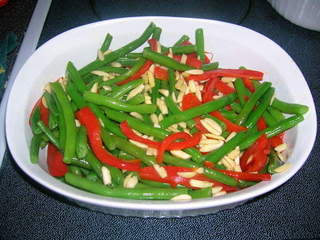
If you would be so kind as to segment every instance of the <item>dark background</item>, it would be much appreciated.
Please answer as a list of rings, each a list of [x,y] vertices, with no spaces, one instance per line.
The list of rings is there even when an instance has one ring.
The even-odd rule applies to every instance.
[[[78,207],[58,196],[44,189],[25,175],[16,165],[8,152],[0,170],[0,239],[188,239],[320,239],[320,188],[319,139],[317,136],[314,148],[305,165],[290,181],[273,191],[236,208],[205,216],[167,219],[142,218],[113,216],[95,212]],[[91,1],[53,0],[40,40],[40,44],[60,33],[71,28],[102,19],[108,19],[128,16],[151,15],[195,17],[221,20],[242,25],[265,35],[277,43],[288,52],[300,68],[306,79],[313,95],[318,113],[319,109],[320,53],[320,33],[302,28],[289,22],[276,13],[268,2],[262,0],[242,1],[231,0],[227,1],[208,1],[166,0],[145,1],[103,0]],[[36,3],[36,0],[11,0],[8,5],[0,9],[0,40],[10,31],[16,32],[20,44]],[[11,54],[9,59],[11,66],[17,54],[17,50]]]

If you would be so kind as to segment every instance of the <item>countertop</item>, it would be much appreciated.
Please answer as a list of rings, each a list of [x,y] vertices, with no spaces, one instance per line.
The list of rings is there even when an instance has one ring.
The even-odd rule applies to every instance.
[[[248,202],[236,208],[205,216],[163,219],[114,216],[88,210],[77,206],[59,196],[48,191],[33,181],[20,170],[8,152],[0,170],[0,239],[204,239],[320,239],[320,189],[319,139],[317,135],[313,150],[302,169],[291,179],[286,183],[273,191]],[[96,21],[126,16],[147,15],[179,16],[205,18],[221,20],[242,25],[265,35],[281,46],[295,61],[304,75],[311,90],[316,106],[317,114],[319,113],[320,85],[320,32],[313,31],[302,28],[291,23],[276,13],[268,2],[263,0],[241,1],[149,1],[144,4],[140,1],[107,0],[91,1],[53,0],[40,40],[39,45],[60,33],[71,28]],[[0,38],[4,37],[7,32],[14,31],[18,36],[20,43],[36,2],[31,0],[19,1],[11,0],[8,6],[0,8]],[[16,52],[9,57],[13,63]]]

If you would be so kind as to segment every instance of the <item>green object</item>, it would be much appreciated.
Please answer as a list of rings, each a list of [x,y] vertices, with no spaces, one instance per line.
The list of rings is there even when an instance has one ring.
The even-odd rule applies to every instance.
[[[275,90],[272,86],[271,88],[269,88],[262,98],[260,102],[257,106],[255,110],[250,113],[244,125],[244,126],[248,128],[252,128],[256,124],[259,119],[263,114],[266,110],[270,104],[272,97],[274,96]]]
[[[117,99],[111,97],[99,95],[99,94],[86,91],[83,96],[86,101],[99,105],[105,106],[113,109],[128,112],[148,113],[152,113],[156,111],[156,106],[152,104],[147,104],[133,105],[127,104]]]
[[[126,57],[132,59],[134,59],[142,57],[143,54],[139,52],[131,52],[127,54]]]
[[[110,93],[109,97],[111,97],[119,99],[129,92],[133,89],[137,87],[142,84],[143,84],[143,79],[139,79],[129,82],[128,83],[121,86],[114,90]]]
[[[39,159],[39,156],[40,144],[42,140],[42,136],[40,135],[33,135],[32,140],[31,138],[30,153],[30,159],[31,163],[38,163]]]
[[[123,68],[124,67],[131,67],[135,66],[142,57],[135,59],[123,57],[119,58],[115,61],[121,64]],[[122,74],[124,74],[129,71],[127,70]]]
[[[239,103],[235,102],[234,102],[230,104],[231,107],[234,112],[239,113],[242,111],[242,107]]]
[[[298,104],[294,104],[285,102],[280,100],[276,98],[275,98],[271,106],[279,110],[280,110],[280,112],[291,114],[300,114],[302,115],[309,111],[309,107],[304,105]]]
[[[248,93],[248,89],[245,86],[242,80],[243,79],[237,78],[234,83],[234,86],[236,90],[236,92],[238,96],[238,98],[242,107],[244,106],[246,102],[245,98],[246,96],[249,97]]]
[[[197,54],[201,61],[202,62],[206,61],[205,60],[205,56],[204,49],[205,49],[204,44],[204,37],[203,30],[202,28],[198,28],[197,30],[196,28],[195,34],[196,48]]]
[[[127,99],[127,104],[136,105],[141,104],[145,102],[145,98],[143,94],[144,93],[140,93],[136,95],[128,100]]]
[[[197,49],[195,45],[184,45],[182,46],[175,46],[170,49],[172,49],[172,53],[175,54],[188,54],[193,53],[197,51]]]
[[[64,155],[63,161],[66,163],[71,163],[71,159],[75,156],[76,140],[76,131],[75,120],[72,108],[67,96],[61,86],[59,82],[53,82],[55,83],[51,83],[51,87],[55,93],[58,101],[61,107],[63,112],[66,130],[66,136],[65,145],[63,146],[62,147]]]
[[[123,174],[121,170],[115,167],[107,165],[103,165],[106,167],[107,167],[110,172],[111,177],[113,185],[116,186],[122,186],[123,184],[124,178]]]
[[[139,38],[116,50],[105,56],[105,58],[103,61],[97,60],[94,61],[84,67],[80,70],[80,74],[83,75],[97,69],[114,61],[130,52],[131,52],[139,47],[146,42],[154,31],[155,27],[155,23],[150,23],[149,25],[142,34]]]
[[[274,170],[284,164],[278,156],[274,150],[271,150],[269,157],[269,162],[267,166],[267,172],[271,174],[275,174],[276,172]]]
[[[109,85],[109,86],[116,83],[120,82],[130,77],[134,74],[145,64],[146,60],[144,58],[140,58],[135,65],[126,72],[121,75],[115,77],[109,80],[102,83],[102,85]]]
[[[236,120],[236,124],[241,125],[245,122],[247,118],[252,111],[257,102],[271,86],[271,83],[269,82],[264,82],[264,83],[260,85],[258,89],[253,93],[243,107],[242,111],[239,114]]]
[[[50,113],[49,116],[48,124],[49,128],[49,129],[53,130],[54,129],[58,126],[58,117],[57,117],[54,115]]]
[[[71,80],[75,85],[77,89],[80,93],[82,93],[86,90],[86,86],[80,74],[71,61],[69,61],[67,65],[66,73],[66,77],[68,80],[69,81]]]
[[[202,157],[203,161],[209,161],[215,163],[216,163],[219,161],[226,155],[235,149],[245,138],[247,134],[247,132],[238,132],[234,137],[219,148],[214,151],[209,153],[210,154],[205,155]]]
[[[172,98],[172,94],[175,94],[176,89],[175,88],[176,81],[175,78],[175,73],[173,69],[169,68],[168,69],[168,82],[169,94]]]
[[[154,62],[166,67],[171,68],[175,70],[182,71],[190,70],[193,68],[185,64],[183,64],[167,56],[157,53],[153,51],[148,48],[145,48],[143,52],[143,57],[153,61]]]
[[[66,90],[72,101],[77,107],[79,109],[85,106],[86,104],[83,98],[76,88],[72,81],[68,81],[67,85],[66,86]]]
[[[87,153],[88,153],[87,138],[87,132],[85,127],[84,126],[80,126],[78,130],[76,146],[76,153],[77,157],[81,159],[86,157]]]
[[[151,93],[151,101],[154,105],[155,104],[157,103],[157,99],[158,99],[160,95],[159,91],[160,87],[160,81],[162,80],[156,79],[155,80],[155,86],[152,88]]]
[[[85,159],[89,164],[91,168],[99,177],[100,178],[102,179],[102,174],[101,170],[102,164],[95,156],[90,149],[89,151],[88,149],[88,152],[85,158]]]
[[[233,94],[229,94],[222,97],[214,101],[208,102],[193,108],[184,111],[180,113],[174,114],[171,115],[165,118],[160,122],[160,126],[163,128],[167,128],[173,124],[186,121],[198,116],[201,115],[214,111],[218,110],[233,102],[236,98],[236,94],[234,92]]]
[[[38,123],[39,120],[40,122],[40,107],[38,106],[36,106],[33,111],[30,118],[31,129],[34,135],[39,134],[42,132],[40,128],[37,123]]]
[[[277,122],[273,117],[268,111],[265,111],[262,116],[263,116],[264,119],[267,125],[267,126],[272,127],[270,126],[274,126],[278,123]]]
[[[154,181],[141,179],[140,181],[144,184],[150,186],[150,187],[161,188],[171,188],[171,185],[167,183],[165,183]]]
[[[201,69],[205,71],[215,70],[218,69],[219,65],[219,62],[212,62],[214,63],[204,64],[202,65]]]
[[[75,175],[82,177],[82,172],[80,168],[80,167],[72,165],[68,165],[68,172],[69,172]]]
[[[204,175],[217,181],[225,184],[231,186],[238,186],[238,184],[237,180],[225,174],[215,170],[208,168],[204,168]]]
[[[66,137],[66,130],[64,117],[61,105],[60,104],[57,99],[56,95],[53,91],[52,94],[51,92],[52,96],[55,102],[59,113],[58,117],[58,121],[59,137],[59,142],[60,146],[64,146],[65,145]]]
[[[136,188],[132,189],[122,188],[110,188],[98,183],[92,182],[71,173],[67,173],[65,176],[65,181],[69,184],[78,188],[97,194],[109,197],[127,198],[131,199],[152,200],[168,200],[178,195],[187,194],[189,190],[182,188],[171,189],[157,188]]]
[[[90,181],[93,182],[97,183],[102,184],[102,181],[99,177],[95,172],[88,172],[90,173],[86,174],[85,178]]]
[[[212,197],[212,189],[210,186],[209,188],[205,188],[196,190],[189,190],[189,194],[192,198],[193,199],[205,198],[209,198]]]
[[[43,122],[43,120],[42,122],[41,120],[37,122],[37,124],[43,133],[48,137],[49,141],[53,144],[59,149],[61,149],[61,145],[60,147],[59,141],[53,133]]]
[[[88,161],[84,159],[73,158],[71,161],[71,164],[82,168],[90,170],[92,169]]]
[[[154,39],[158,40],[159,42],[161,34],[162,30],[160,27],[155,27],[152,37]]]
[[[271,114],[271,116],[276,120],[274,121],[279,122],[285,119],[285,117],[279,110],[275,108],[270,106],[269,108],[268,106],[267,112]]]
[[[189,40],[190,39],[189,36],[185,35],[181,36],[177,41],[178,42],[175,42],[173,46],[178,46],[182,44],[184,42]]]
[[[101,137],[104,144],[107,148],[108,150],[112,151],[116,149],[116,143],[109,137],[112,135],[107,134],[107,131],[106,130],[102,128],[101,131]]]
[[[107,51],[109,48],[111,44],[113,37],[110,33],[107,33],[105,37],[104,41],[101,47],[100,46],[100,51],[103,53]]]
[[[46,104],[47,105],[50,112],[52,114],[55,116],[58,116],[59,114],[57,107],[55,103],[55,101],[51,95],[51,94],[46,91],[44,91],[43,96],[45,98]]]

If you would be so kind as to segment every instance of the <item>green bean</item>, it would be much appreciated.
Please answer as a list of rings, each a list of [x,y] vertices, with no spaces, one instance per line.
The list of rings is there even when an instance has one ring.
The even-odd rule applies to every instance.
[[[175,46],[170,49],[172,49],[172,53],[175,54],[186,54],[193,53],[197,51],[197,49],[195,45],[184,45],[182,46]]]
[[[80,70],[80,74],[83,75],[92,71],[93,70],[97,69],[102,66],[112,62],[116,60],[120,57],[125,55],[130,52],[131,52],[139,47],[146,42],[153,32],[155,28],[155,24],[154,23],[150,23],[150,24],[145,30],[141,36],[137,39],[118,49],[105,56],[104,60],[103,61],[97,60],[94,61],[84,67]]]
[[[157,103],[157,99],[158,99],[160,95],[159,91],[160,87],[160,81],[162,80],[156,79],[155,80],[155,86],[152,88],[151,93],[151,100],[153,104],[156,104]]]
[[[107,66],[103,66],[97,69],[98,70],[104,72],[111,73],[115,73],[122,74],[128,71],[126,68],[119,67]],[[92,74],[91,73],[89,74],[94,75],[96,74]]]
[[[123,151],[120,151],[118,155],[118,157],[126,160],[132,160],[137,158]]]
[[[161,35],[162,29],[159,27],[155,27],[152,37],[154,39],[158,40],[159,41]]]
[[[191,119],[197,116],[211,112],[219,109],[233,102],[236,98],[236,94],[234,93],[222,97],[214,101],[208,102],[193,108],[183,111],[183,112],[171,115],[165,118],[160,122],[160,126],[163,128],[167,128],[173,124],[186,121]]]
[[[190,155],[191,155],[192,160],[197,163],[200,163],[201,161],[202,154],[195,148],[187,148],[183,150],[185,152]]]
[[[147,124],[144,122],[119,111],[115,111],[111,109],[107,109],[105,112],[109,118],[115,121],[120,122],[127,120],[129,125],[134,129],[144,134],[156,137],[162,139],[169,135],[169,132],[165,130],[160,128],[156,128],[152,126]]]
[[[71,61],[69,61],[67,65],[66,74],[66,78],[70,81],[72,81],[75,85],[78,91],[82,93],[86,90],[86,87],[84,82],[80,74]]]
[[[140,53],[135,52],[131,52],[127,54],[126,57],[129,58],[134,59],[142,57],[143,54],[139,52]]]
[[[102,181],[95,172],[89,172],[85,177],[86,179],[92,182],[98,183],[102,184]]]
[[[56,82],[55,83],[51,83],[51,87],[55,93],[58,101],[59,102],[63,112],[66,130],[66,137],[65,144],[66,145],[62,146],[64,155],[64,159],[63,159],[65,163],[70,163],[72,158],[75,156],[76,136],[76,130],[74,114],[73,113],[70,102],[69,102],[67,97],[60,84],[60,83]]]
[[[169,94],[171,97],[173,93],[174,95],[176,90],[175,87],[176,82],[175,77],[175,73],[173,69],[169,68],[168,71],[168,80],[169,90]]]
[[[128,100],[127,99],[127,104],[136,105],[141,104],[145,102],[145,98],[143,94],[144,93],[140,93],[136,95]]]
[[[77,138],[76,149],[76,153],[77,157],[81,159],[81,158],[85,158],[88,152],[87,139],[87,132],[85,127],[84,126],[80,126],[78,130]]]
[[[74,102],[78,109],[79,109],[85,106],[86,104],[82,97],[77,90],[74,85],[71,81],[68,81],[66,88],[66,90],[72,101]]]
[[[103,165],[106,167],[107,167],[110,172],[111,177],[113,185],[116,186],[122,186],[123,184],[124,178],[123,174],[121,170],[115,167],[107,165]]]
[[[49,116],[48,125],[51,130],[56,128],[58,125],[58,120],[56,116],[50,113]]]
[[[57,148],[61,149],[61,147],[59,143],[59,141],[53,133],[43,122],[43,121],[39,120],[37,124],[43,133],[47,136],[51,143],[55,145]]]
[[[204,168],[204,175],[217,181],[225,184],[231,186],[238,186],[238,184],[237,180],[231,177],[213,169],[208,168]]]
[[[159,188],[171,188],[171,185],[167,183],[164,183],[155,181],[140,179],[142,180],[140,180],[143,184],[148,185],[152,187]]]
[[[209,161],[215,163],[216,163],[220,160],[226,155],[236,148],[245,138],[247,136],[247,132],[240,132],[230,140],[224,144],[224,145],[212,152],[208,154],[203,156],[202,159],[204,161]]]
[[[240,180],[238,184],[239,187],[241,188],[245,188],[253,186],[257,184],[259,182],[247,181]]]
[[[285,119],[285,117],[279,110],[275,108],[270,106],[267,110],[275,120],[277,122],[279,122]]]
[[[162,188],[136,188],[132,189],[124,188],[113,188],[107,187],[102,184],[95,183],[70,173],[65,174],[65,181],[69,184],[78,188],[97,194],[104,196],[111,197],[124,198],[146,200],[169,200],[174,197],[180,195],[188,193],[188,190],[184,188],[175,188],[177,189],[169,188],[168,189]]]
[[[308,106],[299,104],[288,103],[280,100],[276,98],[275,98],[271,106],[279,110],[284,113],[293,114],[300,114],[302,115],[308,112],[309,108]]]
[[[248,90],[245,86],[242,80],[243,79],[237,78],[234,83],[234,86],[236,90],[237,95],[239,99],[240,103],[242,107],[245,105],[246,101],[245,96],[249,97],[247,93],[248,91]]]
[[[224,117],[233,122],[237,119],[238,115],[239,114],[237,114],[233,111],[229,111],[225,109],[221,108],[223,109],[220,109],[219,111]]]
[[[90,109],[92,110],[94,114],[99,118],[97,119],[101,119],[104,128],[118,136],[123,137],[125,137],[120,129],[119,125],[115,123],[106,117],[104,113],[99,109],[99,107],[94,104],[89,104]]]
[[[82,173],[80,168],[77,166],[72,165],[68,165],[68,172],[69,172],[75,175],[82,177]]]
[[[107,149],[111,151],[115,149],[116,149],[116,143],[113,141],[111,139],[107,133],[107,131],[102,128],[101,131],[101,137],[104,144],[107,148]]]
[[[189,190],[189,194],[192,198],[193,199],[205,198],[209,198],[212,197],[212,188],[210,187],[208,188],[206,188],[194,190]]]
[[[250,128],[254,126],[270,104],[271,100],[274,95],[275,90],[272,86],[271,88],[269,88],[262,98],[259,104],[254,111],[251,112],[248,117],[244,125],[245,127]]]
[[[112,91],[109,96],[110,97],[117,98],[119,99],[129,92],[133,89],[137,87],[142,84],[143,84],[143,79],[139,79],[132,81],[125,84]]]
[[[239,114],[236,120],[236,124],[242,125],[246,120],[249,114],[250,114],[257,102],[271,86],[271,83],[269,82],[263,82],[265,83],[261,84],[259,88],[252,94],[250,98],[245,104],[243,107],[242,111]]]
[[[268,127],[269,126],[274,126],[278,123],[277,122],[273,117],[268,111],[265,111],[262,116],[264,119]]]
[[[42,132],[38,125],[37,124],[37,123],[40,119],[40,107],[38,106],[36,106],[31,114],[30,119],[31,126],[30,126],[32,131],[34,135],[39,134]]]
[[[134,74],[145,64],[146,60],[144,58],[140,58],[135,65],[126,72],[121,75],[115,77],[109,80],[102,83],[102,85],[109,85],[109,86],[113,84],[117,83],[124,80],[128,78]]]
[[[269,161],[267,167],[267,172],[271,174],[275,174],[276,172],[274,170],[282,165],[283,165],[283,163],[278,156],[274,150],[271,150],[269,157]]]
[[[96,93],[94,93],[86,91],[83,96],[86,101],[99,105],[105,106],[113,109],[123,111],[130,112],[147,113],[151,113],[155,112],[156,108],[156,106],[152,104],[148,104],[132,105],[124,103],[117,99],[106,96],[102,96]]]
[[[205,57],[204,48],[205,50],[204,43],[204,37],[203,30],[202,28],[198,28],[197,30],[196,28],[195,34],[195,38],[196,44],[197,54],[201,61],[203,62],[205,61]]]
[[[202,65],[201,69],[204,71],[208,71],[218,69],[219,65],[219,62],[212,62],[214,63],[204,64]]]
[[[239,103],[235,102],[234,102],[230,104],[231,108],[235,111],[233,112],[240,113],[242,109],[242,107]]]
[[[178,46],[182,44],[184,42],[189,40],[190,39],[189,36],[185,35],[181,36],[173,46]]]
[[[45,98],[46,104],[47,105],[50,112],[52,114],[55,116],[58,116],[59,115],[57,107],[54,100],[51,95],[51,94],[46,91],[44,91],[43,96]]]
[[[42,149],[46,147],[49,141],[48,137],[46,135],[42,134],[41,136],[42,138],[40,142],[40,149]]]
[[[39,159],[39,156],[40,144],[42,140],[42,136],[38,134],[39,135],[33,135],[32,140],[31,138],[30,153],[30,159],[31,163],[38,163]]]
[[[92,169],[90,165],[87,160],[84,159],[72,158],[71,163],[73,165],[75,165],[82,168],[87,169]]]
[[[119,58],[115,61],[119,63],[124,67],[132,67],[136,65],[141,58],[137,59],[128,58],[122,57],[123,58]],[[127,69],[127,71],[122,74],[124,74],[129,71]]]
[[[202,116],[206,116],[204,117],[209,118],[213,120],[221,127],[222,131],[225,131],[227,128],[225,123],[219,119],[215,117],[210,115],[211,114],[205,114]]]
[[[88,152],[85,158],[85,159],[89,164],[93,171],[102,179],[102,172],[101,170],[102,164],[95,156],[91,151],[92,150],[88,150]]]
[[[111,34],[109,33],[107,33],[105,37],[104,41],[101,47],[100,46],[100,51],[103,53],[108,50],[111,44],[113,38]]]
[[[143,56],[148,59],[152,60],[154,62],[166,67],[171,68],[175,70],[182,71],[184,71],[192,69],[193,68],[185,64],[183,64],[167,56],[155,52],[150,50],[149,48],[145,48],[143,52]]]
[[[169,87],[169,84],[167,80],[160,80],[160,88],[163,89],[167,89],[168,91]]]

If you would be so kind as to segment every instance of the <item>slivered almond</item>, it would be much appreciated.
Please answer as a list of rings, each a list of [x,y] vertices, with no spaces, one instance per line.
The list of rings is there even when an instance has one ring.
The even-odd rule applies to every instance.
[[[177,103],[177,99],[175,93],[173,91],[171,98],[172,96],[173,101],[176,103]]]
[[[144,120],[143,119],[143,118],[141,114],[136,112],[130,112],[130,115],[138,119]]]
[[[292,165],[288,162],[279,167],[273,170],[276,171],[274,172],[280,173],[288,170],[291,166]]]
[[[80,120],[75,119],[75,123],[76,127],[80,127],[81,125],[79,121]]]
[[[178,125],[183,128],[186,128],[187,126],[186,122],[179,122]]]
[[[164,118],[161,112],[158,116],[158,121],[161,122]]]
[[[220,91],[218,94],[213,96],[213,99],[218,99],[224,96],[223,95]]]
[[[207,181],[203,181],[192,179],[189,181],[190,185],[190,186],[199,188],[203,188],[212,187],[213,185],[213,183]]]
[[[285,162],[286,160],[282,153],[280,152],[276,152],[278,157],[279,157],[282,162]]]
[[[109,169],[107,167],[103,166],[101,167],[102,177],[103,183],[104,185],[108,185],[112,183],[111,179],[111,175]]]
[[[186,73],[190,75],[200,75],[204,73],[204,71],[200,69],[192,69],[190,70],[185,71],[182,73]]]
[[[177,99],[177,103],[181,103],[183,99],[184,93],[183,91],[180,91],[178,96]]]
[[[134,175],[130,174],[126,176],[123,183],[123,187],[126,188],[134,188],[138,182],[138,180],[137,176],[132,176]]]
[[[177,175],[181,177],[187,178],[191,178],[195,176],[196,175],[198,174],[195,172],[177,172]]]
[[[155,81],[153,73],[149,70],[147,73],[148,78],[148,82],[151,88],[153,88],[155,85]]]
[[[142,84],[137,87],[131,90],[127,96],[127,100],[128,100],[140,93],[144,90],[144,85]]]
[[[46,98],[45,97],[41,97],[42,105],[43,103],[44,107],[48,108]]]
[[[195,81],[191,80],[189,82],[189,86],[190,92],[195,93],[196,91],[196,86]]]
[[[150,116],[151,121],[155,124],[159,124],[159,122],[158,118],[156,114],[152,113]]]
[[[224,143],[223,141],[219,140],[207,140],[209,141],[213,141],[209,144],[199,144],[200,147],[199,151],[202,152],[209,152],[217,149],[221,147]],[[216,142],[213,142],[214,141]]]
[[[168,128],[169,131],[175,132],[179,132],[178,127],[178,125],[176,124],[174,124],[169,127]]]
[[[118,62],[112,62],[111,65],[113,67],[122,67],[122,65]]]
[[[100,118],[98,119],[102,127],[104,127],[104,123],[103,122]]]
[[[204,136],[211,139],[215,139],[225,141],[225,138],[223,136],[210,133],[205,133]]]
[[[49,92],[47,93],[51,93],[51,91],[50,82],[48,83],[46,83],[44,89],[42,90]]]
[[[169,95],[169,90],[165,89],[159,89],[159,92],[164,96],[168,97]]]
[[[149,69],[149,71],[153,74],[154,74],[155,64],[152,64]]]
[[[241,165],[236,165],[234,169],[234,171],[238,172],[242,172],[242,170],[240,166]]]
[[[276,150],[274,151],[281,152],[282,152],[286,150],[287,149],[287,145],[288,144],[284,143],[282,144],[281,144],[274,148]]]
[[[236,148],[229,153],[228,152],[227,157],[233,160],[239,156],[240,156],[240,149],[238,145]]]
[[[153,166],[156,171],[161,178],[164,178],[168,176],[166,171],[165,168],[164,168],[161,166],[157,164],[154,164]]]
[[[157,149],[153,148],[148,148],[146,152],[146,155],[151,156],[156,156],[157,154]]]
[[[237,79],[233,77],[223,77],[222,76],[221,81],[225,83],[230,83],[231,81],[231,83],[235,81]]]
[[[113,89],[109,86],[103,86],[103,90],[104,89],[107,91],[111,91]]]
[[[192,200],[192,197],[190,195],[186,194],[182,194],[178,195],[170,199],[170,200],[175,201],[185,201]]]
[[[237,133],[235,132],[231,132],[227,137],[225,140],[227,142],[233,138],[235,136],[236,136]]]
[[[195,94],[199,101],[202,102],[202,96],[201,92],[197,87],[196,90]]]
[[[129,141],[133,144],[141,148],[146,149],[148,148],[148,146],[144,144],[130,139]]]
[[[101,62],[102,61],[104,60],[104,56],[103,52],[99,49],[97,53],[98,58]]]
[[[104,52],[103,53],[104,56],[109,54],[113,51],[110,49],[109,49]]]
[[[232,88],[234,88],[234,86],[233,82],[228,82],[227,85]]]
[[[270,101],[269,105],[270,107],[275,99],[275,93],[274,93]]]
[[[94,83],[90,90],[90,92],[97,93],[98,91],[98,82],[97,82],[95,83]]]
[[[204,168],[200,167],[201,168],[197,168],[196,171],[198,174],[203,174],[204,172]]]
[[[161,53],[161,46],[159,41],[157,41],[156,44],[156,52]]]
[[[221,196],[227,194],[227,192],[225,191],[221,191],[219,192],[214,194],[213,196],[216,197]]]
[[[213,196],[215,196],[213,195],[219,192],[224,188],[220,186],[215,186],[217,187],[212,187],[211,191]]]
[[[110,76],[109,73],[97,70],[92,71],[90,72],[95,75],[104,77],[105,76],[109,77]]]
[[[166,104],[163,99],[160,99],[158,97],[156,103],[160,110],[163,115],[168,114],[168,109]]]
[[[167,56],[171,58],[173,58],[173,55],[172,48],[169,48],[169,52]]]
[[[187,59],[187,55],[183,54],[180,60],[180,63],[185,64],[186,64]]]
[[[175,86],[176,89],[181,90],[181,89],[184,84],[184,80],[180,78],[179,79],[176,83]]]
[[[201,120],[200,119],[201,124],[211,133],[215,134],[216,135],[221,135],[222,133],[222,129],[219,124],[214,121],[214,120],[209,118],[205,118]]]
[[[173,156],[183,159],[187,159],[191,158],[191,155],[188,154],[180,150],[171,150],[170,152]]]
[[[233,169],[233,165],[232,165],[224,158],[223,158],[218,162],[224,165],[227,169],[228,170],[232,170]]]
[[[146,94],[144,95],[145,99],[145,104],[152,104],[151,97],[148,95]]]

